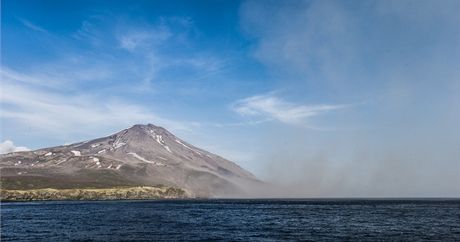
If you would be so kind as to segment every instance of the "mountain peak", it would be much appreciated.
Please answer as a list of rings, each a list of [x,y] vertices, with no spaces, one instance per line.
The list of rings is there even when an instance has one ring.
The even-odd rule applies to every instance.
[[[241,190],[240,182],[253,182],[257,180],[254,176],[234,163],[216,155],[194,146],[177,137],[162,127],[151,124],[138,124],[109,136],[87,141],[64,146],[52,147],[30,152],[12,153],[1,157],[0,164],[3,173],[8,170],[8,176],[21,182],[27,174],[40,174],[39,178],[50,175],[43,186],[54,186],[52,178],[55,172],[61,174],[65,181],[71,172],[78,179],[74,181],[66,181],[67,186],[74,186],[79,187],[82,181],[97,184],[101,186],[108,186],[116,181],[117,185],[130,184],[151,185],[160,184],[179,187],[194,194],[223,194],[227,192]],[[44,172],[50,170],[50,174]]]
[[[149,123],[150,124],[136,124],[126,130],[139,130],[144,131],[148,133],[156,132],[159,133],[163,133],[167,132],[169,133],[166,129],[160,126],[157,126],[153,124]]]
[[[158,135],[167,136],[173,136],[171,133],[164,128],[159,126],[153,125],[155,124],[136,124],[115,134],[115,136],[120,137],[129,137],[133,138],[134,137],[139,138],[143,137],[145,138],[150,137],[155,138],[157,134]]]

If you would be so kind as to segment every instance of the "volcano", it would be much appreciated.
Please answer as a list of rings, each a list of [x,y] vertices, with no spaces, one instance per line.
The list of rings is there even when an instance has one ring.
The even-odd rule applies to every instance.
[[[164,186],[182,189],[190,197],[218,197],[243,196],[248,193],[247,187],[261,183],[256,177],[233,162],[194,146],[179,138],[163,128],[152,124],[146,125],[136,125],[109,136],[83,142],[31,151],[16,152],[0,155],[0,162],[2,189],[26,190],[31,189],[68,189],[130,187],[147,186]]]

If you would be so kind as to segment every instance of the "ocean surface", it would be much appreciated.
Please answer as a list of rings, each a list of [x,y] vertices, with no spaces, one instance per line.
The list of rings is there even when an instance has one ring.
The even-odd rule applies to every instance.
[[[180,200],[134,201],[58,202],[1,203],[1,241],[130,241],[170,241],[193,240],[252,241],[295,241],[302,240],[325,241],[360,241],[399,240],[410,241],[431,240],[460,241],[460,200],[359,200],[332,199],[328,200]]]

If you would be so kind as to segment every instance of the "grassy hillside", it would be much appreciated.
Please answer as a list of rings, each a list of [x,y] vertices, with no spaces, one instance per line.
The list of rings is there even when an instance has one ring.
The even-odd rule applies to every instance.
[[[49,188],[41,189],[19,190],[14,190],[0,189],[0,197],[1,201],[33,201],[56,200],[111,200],[134,199],[150,199],[173,198],[186,198],[190,196],[182,189],[171,187],[150,187],[144,186],[142,187],[130,187],[108,188],[67,189],[53,189]]]

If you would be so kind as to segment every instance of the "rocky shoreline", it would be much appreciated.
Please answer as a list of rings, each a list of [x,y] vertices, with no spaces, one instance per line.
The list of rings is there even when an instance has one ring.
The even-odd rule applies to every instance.
[[[71,189],[55,189],[51,188],[23,190],[14,190],[0,189],[0,200],[3,202],[30,201],[38,201],[81,200],[133,200],[156,199],[190,198],[190,195],[185,191],[179,188],[171,187],[161,187],[142,186],[138,187],[105,188],[93,188]]]

